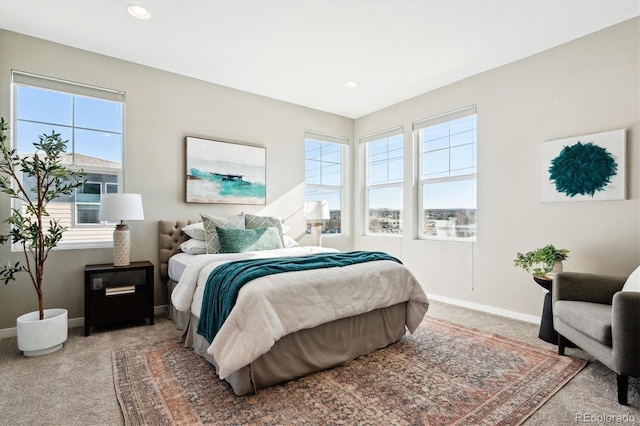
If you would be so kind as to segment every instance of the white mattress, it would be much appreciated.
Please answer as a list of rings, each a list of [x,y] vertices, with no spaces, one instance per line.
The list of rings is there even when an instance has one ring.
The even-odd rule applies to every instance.
[[[207,255],[196,255],[184,253],[177,253],[170,258],[168,262],[168,274],[170,279],[176,282],[178,282],[184,271],[187,266],[191,263]]]
[[[180,252],[172,256],[168,262],[168,274],[170,279],[176,282],[179,281],[188,265],[201,262],[224,261],[239,260],[254,257],[262,258],[275,256],[275,258],[284,254],[295,256],[310,254],[316,252],[326,252],[330,251],[334,252],[338,250],[327,248],[307,247],[298,247],[296,248],[289,248],[274,250],[259,251],[239,253],[200,254],[196,255]]]

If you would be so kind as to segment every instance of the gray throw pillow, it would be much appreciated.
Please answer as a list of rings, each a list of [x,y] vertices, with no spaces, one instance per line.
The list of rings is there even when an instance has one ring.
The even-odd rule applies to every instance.
[[[201,214],[201,216],[205,232],[206,252],[208,254],[213,254],[220,253],[220,243],[216,227],[221,227],[235,229],[245,229],[244,215],[239,215],[228,217],[218,217],[205,214]]]
[[[284,241],[282,240],[283,232],[281,219],[279,217],[271,216],[260,216],[244,213],[245,225],[245,229],[256,229],[270,227],[275,227],[278,231],[283,244],[284,246]]]

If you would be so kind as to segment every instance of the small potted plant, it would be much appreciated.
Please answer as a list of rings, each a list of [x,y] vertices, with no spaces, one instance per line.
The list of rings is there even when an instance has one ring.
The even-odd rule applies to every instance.
[[[0,278],[5,284],[16,279],[15,274],[26,271],[36,292],[39,310],[19,316],[17,320],[18,347],[27,356],[43,355],[61,348],[67,337],[68,322],[66,309],[44,309],[43,294],[44,266],[50,252],[60,241],[66,228],[55,219],[51,218],[47,210],[47,205],[58,197],[72,195],[75,189],[84,184],[84,171],[69,168],[62,164],[62,156],[66,149],[66,143],[54,130],[50,135],[44,134],[39,137],[39,142],[34,143],[35,153],[27,155],[20,155],[6,144],[7,123],[0,117],[0,191],[8,195],[13,200],[19,200],[22,205],[18,208],[13,207],[10,214],[3,222],[10,227],[7,232],[0,235],[0,245],[8,242],[19,245],[24,256],[24,262],[7,263],[0,266]]]
[[[562,272],[562,261],[568,258],[569,251],[565,249],[557,249],[551,244],[523,254],[519,252],[514,260],[514,266],[519,267],[528,272],[533,272],[534,278],[549,279],[552,273]]]

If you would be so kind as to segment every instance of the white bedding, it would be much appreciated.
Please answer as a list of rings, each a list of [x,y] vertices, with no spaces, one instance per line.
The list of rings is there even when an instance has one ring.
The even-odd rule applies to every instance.
[[[335,320],[390,306],[407,301],[406,324],[411,333],[417,328],[428,308],[428,300],[419,283],[404,266],[392,261],[374,261],[342,267],[290,272],[262,277],[248,283],[239,291],[237,303],[208,349],[218,366],[218,373],[222,380],[268,351],[276,341],[288,334]],[[233,254],[198,255],[188,262],[172,295],[172,302],[179,311],[189,311],[199,318],[204,286],[211,271],[220,264],[239,259],[306,255],[314,253],[337,251],[329,248],[313,247],[296,247],[284,249]]]
[[[171,280],[178,282],[184,271],[189,264],[196,261],[201,255],[194,255],[186,253],[177,253],[171,257],[168,262],[168,275]]]

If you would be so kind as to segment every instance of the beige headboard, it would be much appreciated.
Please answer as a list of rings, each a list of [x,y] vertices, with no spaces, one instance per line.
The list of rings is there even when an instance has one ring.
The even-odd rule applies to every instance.
[[[166,283],[168,279],[168,262],[169,258],[178,252],[180,244],[189,238],[182,230],[182,227],[197,221],[187,220],[176,220],[172,221],[166,220],[161,220],[159,223],[159,246],[160,272],[160,276],[162,283]]]

